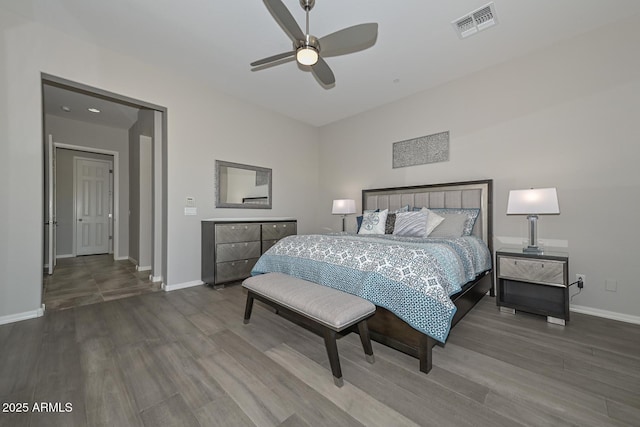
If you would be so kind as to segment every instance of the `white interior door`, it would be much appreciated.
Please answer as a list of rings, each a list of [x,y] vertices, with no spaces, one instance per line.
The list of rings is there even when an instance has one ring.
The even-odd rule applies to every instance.
[[[110,180],[111,163],[104,161],[76,158],[75,163],[75,194],[76,216],[76,255],[104,254],[109,252],[109,246]]]
[[[56,174],[55,149],[53,143],[53,137],[49,133],[48,140],[48,216],[46,225],[48,229],[48,274],[52,275],[55,269],[56,263],[56,229],[57,225],[56,214],[56,183],[55,185]]]

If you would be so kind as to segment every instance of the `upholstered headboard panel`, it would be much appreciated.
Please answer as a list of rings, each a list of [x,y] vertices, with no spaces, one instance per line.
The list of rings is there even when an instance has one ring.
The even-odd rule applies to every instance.
[[[363,210],[388,209],[392,211],[407,205],[411,207],[444,208],[479,208],[480,212],[472,233],[481,238],[492,248],[492,180],[463,182],[431,185],[362,190],[362,202]]]

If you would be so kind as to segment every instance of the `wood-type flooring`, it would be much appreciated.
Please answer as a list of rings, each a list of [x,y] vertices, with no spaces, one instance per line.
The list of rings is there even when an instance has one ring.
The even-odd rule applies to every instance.
[[[454,329],[445,348],[434,348],[434,367],[429,376],[419,372],[417,360],[374,342],[375,364],[366,363],[358,336],[351,334],[337,340],[345,383],[343,388],[335,388],[322,339],[256,303],[250,325],[242,324],[245,291],[237,284],[218,290],[201,286],[169,292],[158,292],[46,313],[40,318],[0,326],[0,426],[414,426],[640,426],[640,326],[573,313],[566,327],[546,323],[542,317],[520,313],[513,315],[499,312],[493,298],[485,297]],[[16,412],[17,404],[23,404],[24,412]]]
[[[112,255],[104,254],[59,259],[53,275],[49,275],[45,273],[43,281],[44,302],[47,310],[59,310],[111,300],[118,299],[160,290],[160,283],[154,283],[149,280],[149,271],[137,271],[135,264],[128,260],[114,260]]]

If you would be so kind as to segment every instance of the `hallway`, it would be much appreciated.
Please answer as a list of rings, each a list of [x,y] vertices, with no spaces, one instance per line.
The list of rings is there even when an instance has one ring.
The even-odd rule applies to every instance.
[[[138,295],[160,290],[160,283],[154,283],[149,280],[149,271],[137,272],[135,266],[130,260],[114,261],[112,255],[101,255],[83,256],[72,258],[62,258],[57,261],[57,266],[53,275],[44,275],[44,302],[46,310],[59,310]]]

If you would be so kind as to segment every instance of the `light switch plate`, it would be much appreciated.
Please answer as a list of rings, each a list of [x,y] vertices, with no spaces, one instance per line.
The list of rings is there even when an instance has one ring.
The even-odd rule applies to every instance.
[[[197,208],[195,207],[185,207],[184,210],[184,215],[189,216],[193,215],[197,215]]]

